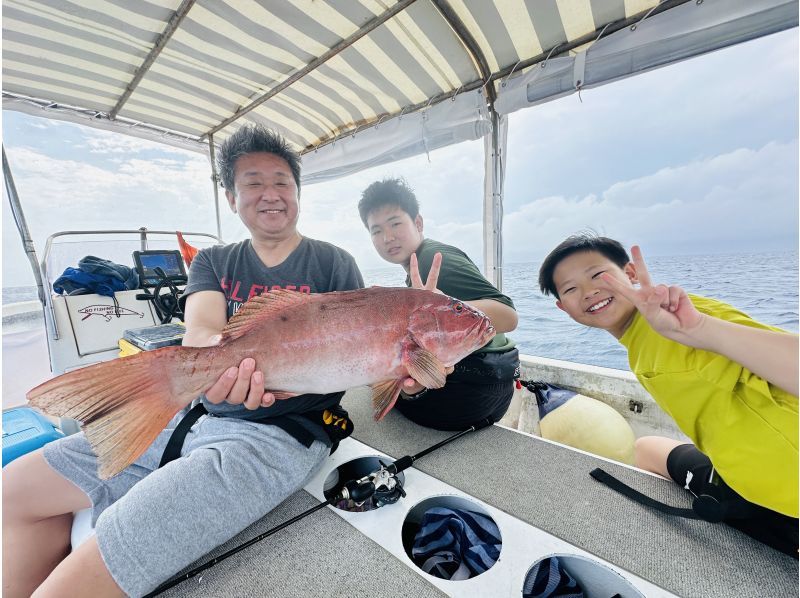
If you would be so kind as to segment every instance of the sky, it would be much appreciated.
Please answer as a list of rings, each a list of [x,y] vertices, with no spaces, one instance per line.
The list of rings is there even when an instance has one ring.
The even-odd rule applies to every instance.
[[[504,201],[504,256],[507,263],[536,262],[569,234],[589,229],[618,239],[626,245],[642,244],[646,255],[659,256],[797,250],[798,240],[798,28],[783,32],[521,111],[510,114]],[[7,111],[3,113],[3,141],[37,252],[42,252],[47,235],[62,230],[109,228],[147,228],[215,233],[213,195],[207,156],[99,130]],[[482,258],[483,142],[479,139],[301,189],[299,229],[304,235],[332,242],[348,250],[364,270],[388,266],[375,252],[356,210],[361,191],[374,181],[391,176],[404,176],[421,202],[426,236],[461,247],[478,263]],[[2,287],[33,285],[34,281],[3,191]],[[223,236],[226,241],[240,241],[248,233],[222,200]],[[157,207],[146,212],[140,207],[146,202]]]

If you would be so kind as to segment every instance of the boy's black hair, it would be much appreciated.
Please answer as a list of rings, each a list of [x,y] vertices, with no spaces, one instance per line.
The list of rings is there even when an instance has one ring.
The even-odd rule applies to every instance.
[[[377,209],[389,205],[398,207],[408,214],[413,221],[419,213],[419,204],[413,191],[403,178],[386,178],[369,185],[363,192],[358,205],[359,213],[363,223],[367,227],[367,219],[370,213]]]
[[[574,253],[583,252],[597,252],[610,260],[622,269],[631,260],[626,250],[618,241],[589,233],[581,233],[569,236],[546,256],[540,268],[538,282],[543,295],[552,295],[560,299],[553,278],[554,271],[560,262]]]
[[[250,124],[240,128],[221,144],[217,158],[217,168],[224,188],[231,193],[235,193],[234,183],[235,167],[236,161],[241,157],[248,154],[261,152],[273,154],[285,160],[289,166],[296,184],[299,194],[300,188],[300,156],[281,135],[259,124]]]

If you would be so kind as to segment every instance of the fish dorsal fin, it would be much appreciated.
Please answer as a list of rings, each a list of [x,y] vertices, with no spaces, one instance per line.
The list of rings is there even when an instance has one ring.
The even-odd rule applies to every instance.
[[[286,312],[293,307],[304,304],[310,299],[310,295],[301,292],[278,289],[253,297],[243,304],[239,310],[231,317],[222,332],[221,344],[239,338],[255,327],[263,322],[282,317],[286,317]]]

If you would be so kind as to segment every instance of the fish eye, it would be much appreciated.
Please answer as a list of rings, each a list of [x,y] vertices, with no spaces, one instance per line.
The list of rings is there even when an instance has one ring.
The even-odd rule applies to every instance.
[[[458,313],[464,312],[463,311],[464,307],[463,304],[459,303],[456,303],[454,307],[455,311]]]

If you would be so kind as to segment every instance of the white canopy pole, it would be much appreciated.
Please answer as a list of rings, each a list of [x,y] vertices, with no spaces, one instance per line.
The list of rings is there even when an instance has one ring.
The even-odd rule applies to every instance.
[[[34,244],[28,228],[26,220],[19,198],[3,145],[2,150],[2,164],[3,174],[6,191],[11,209],[12,215],[17,226],[26,256],[29,259],[36,282],[38,297],[43,306],[46,304],[46,296]]]
[[[220,241],[222,240],[221,222],[219,200],[219,177],[216,165],[214,138],[213,133],[208,135],[209,156],[211,164],[212,176],[211,176],[214,194],[214,201],[217,232],[217,236]]]
[[[504,168],[505,155],[507,148],[507,116],[500,116],[490,105],[492,129],[484,138],[485,165],[483,222],[483,238],[484,272],[485,276],[497,289],[502,291],[502,269],[503,265],[502,244]]]

